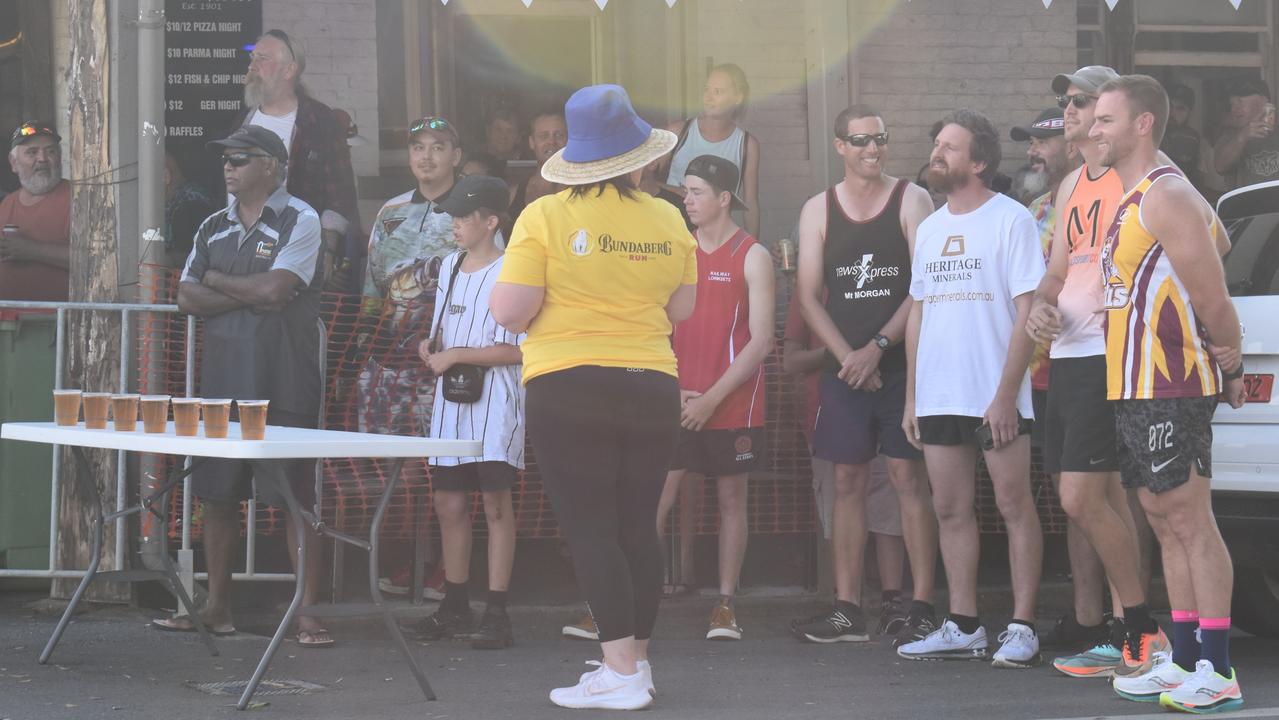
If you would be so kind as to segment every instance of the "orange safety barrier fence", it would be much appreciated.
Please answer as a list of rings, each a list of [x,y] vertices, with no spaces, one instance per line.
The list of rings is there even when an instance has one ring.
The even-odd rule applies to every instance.
[[[327,331],[327,365],[325,383],[325,427],[330,429],[424,435],[429,422],[432,382],[416,355],[417,341],[427,333],[432,315],[431,302],[383,301],[327,293],[322,296],[321,318]],[[806,533],[816,530],[808,451],[799,425],[803,420],[801,388],[781,371],[781,341],[788,293],[778,292],[777,350],[766,361],[768,469],[750,476],[748,530],[755,534]],[[325,522],[346,532],[366,532],[390,468],[390,461],[337,459],[323,461],[322,507]],[[186,316],[146,313],[137,334],[138,388],[147,393],[185,394]],[[429,472],[425,458],[405,463],[401,485],[390,505],[383,526],[383,537],[411,539],[429,512]],[[520,538],[557,538],[560,532],[543,489],[532,448],[528,448],[528,466],[512,493]],[[1043,474],[1036,451],[1032,471],[1032,487],[1045,533],[1065,532],[1065,518],[1050,482]],[[145,265],[139,302],[175,303],[178,271]],[[683,511],[695,512],[694,533],[704,535],[716,533],[719,525],[714,482],[704,482],[698,502]],[[977,492],[979,526],[982,532],[1004,532],[991,487],[983,466]],[[276,508],[258,506],[258,532],[264,534],[283,532],[283,514]],[[174,493],[169,532],[173,538],[181,534],[181,490]],[[484,532],[484,515],[479,502],[473,503],[473,521],[477,532]],[[199,334],[197,330],[195,395],[199,395]],[[192,537],[199,537],[199,503],[192,517]]]

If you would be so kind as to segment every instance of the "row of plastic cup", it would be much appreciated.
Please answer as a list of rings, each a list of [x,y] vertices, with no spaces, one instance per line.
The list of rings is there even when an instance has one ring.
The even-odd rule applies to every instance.
[[[79,425],[80,407],[83,402],[85,429],[106,429],[109,410],[116,431],[136,432],[140,409],[144,433],[165,433],[171,404],[176,436],[196,437],[202,414],[204,421],[204,436],[210,438],[227,438],[232,399],[178,398],[165,395],[116,394],[83,392],[79,390],[54,390],[55,422],[62,427]],[[264,440],[269,400],[240,400],[235,401],[238,407],[242,440]]]

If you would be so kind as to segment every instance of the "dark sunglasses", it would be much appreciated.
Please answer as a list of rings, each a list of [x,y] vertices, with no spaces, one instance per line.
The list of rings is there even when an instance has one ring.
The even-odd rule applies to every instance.
[[[439,117],[424,117],[414,122],[409,128],[409,133],[414,134],[425,129],[453,131],[453,129],[447,120]]]
[[[269,158],[274,157],[266,154],[248,153],[231,153],[223,156],[222,159],[223,164],[229,164],[233,167],[238,168],[243,167],[249,164],[253,158],[257,157],[264,158]]]
[[[1071,104],[1080,109],[1086,108],[1096,97],[1083,93],[1071,95],[1059,95],[1056,97],[1059,108],[1064,109]]]
[[[284,43],[290,54],[290,57],[296,60],[296,56],[290,38],[284,31],[277,29],[272,29],[265,32],[264,35],[267,36],[272,37]]]
[[[889,132],[881,132],[883,133],[870,134],[862,133],[845,136],[841,135],[836,135],[840,140],[855,147],[867,147],[872,141],[878,146],[882,147],[887,145],[889,141]]]

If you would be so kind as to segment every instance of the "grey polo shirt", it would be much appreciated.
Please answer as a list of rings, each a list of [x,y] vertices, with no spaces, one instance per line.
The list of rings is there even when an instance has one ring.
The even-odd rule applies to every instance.
[[[282,412],[314,418],[318,414],[321,393],[318,326],[321,247],[321,224],[315,210],[280,187],[268,200],[256,225],[246,229],[237,216],[238,203],[233,197],[228,206],[206,219],[197,233],[181,279],[198,283],[208,269],[242,277],[282,268],[297,276],[304,288],[281,312],[266,312],[246,306],[204,319],[200,393],[205,397],[227,397],[235,399],[268,399],[273,415]]]

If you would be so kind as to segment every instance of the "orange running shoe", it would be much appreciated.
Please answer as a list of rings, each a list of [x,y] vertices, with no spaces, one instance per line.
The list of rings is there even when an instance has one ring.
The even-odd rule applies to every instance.
[[[1122,660],[1114,669],[1115,676],[1133,676],[1145,674],[1150,671],[1153,666],[1153,657],[1155,653],[1164,652],[1171,653],[1171,644],[1162,629],[1158,629],[1153,633],[1143,633],[1135,637],[1129,634],[1122,645]]]

